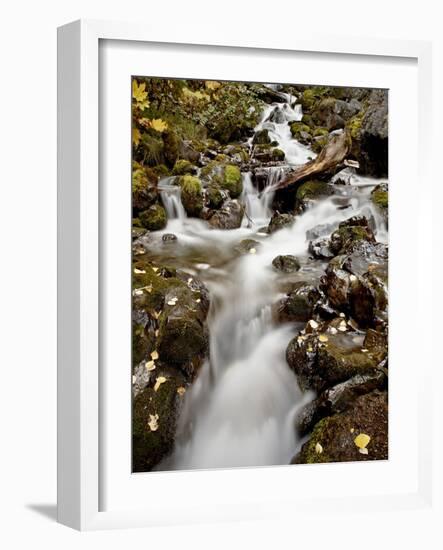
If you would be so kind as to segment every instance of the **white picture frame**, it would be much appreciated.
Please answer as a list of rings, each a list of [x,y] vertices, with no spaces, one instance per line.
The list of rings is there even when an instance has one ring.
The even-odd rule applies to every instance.
[[[107,448],[103,443],[103,413],[101,380],[100,335],[101,331],[100,304],[106,294],[100,284],[100,266],[102,261],[100,213],[104,206],[100,191],[99,162],[101,150],[99,116],[100,44],[104,41],[125,41],[129,46],[139,44],[190,45],[185,32],[167,38],[163,30],[148,29],[142,25],[115,22],[77,21],[60,28],[58,35],[58,236],[58,519],[60,523],[82,530],[259,518],[285,514],[283,504],[303,510],[320,509],[325,501],[344,511],[353,507],[357,499],[366,510],[430,506],[432,485],[430,428],[431,404],[424,392],[425,384],[430,385],[430,367],[423,364],[416,387],[417,434],[413,436],[417,451],[416,461],[410,464],[415,473],[410,487],[382,495],[352,490],[345,495],[336,493],[332,483],[328,495],[317,493],[310,498],[295,499],[288,505],[288,497],[282,489],[270,495],[250,496],[247,512],[243,501],[233,494],[187,508],[178,502],[174,509],[130,506],[122,497],[121,505],[103,510],[101,484],[104,478],[103,453]],[[417,69],[418,101],[414,107],[418,114],[418,145],[414,153],[420,159],[418,179],[422,183],[429,179],[429,163],[431,48],[427,42],[376,40],[339,37],[317,38],[298,32],[296,39],[282,37],[279,43],[259,39],[255,42],[214,41],[209,44],[195,44],[196,49],[210,56],[214,48],[227,48],[232,58],[247,51],[279,56],[300,52],[307,54],[389,59],[393,67],[404,60],[412,60]],[[175,482],[186,483],[186,476],[201,475],[201,486],[213,483],[226,484],[229,477],[237,486],[246,474],[251,484],[257,472],[244,473],[244,469],[223,472],[172,473]],[[274,483],[277,475],[282,487],[289,470],[269,468],[265,470],[270,484]],[[424,233],[431,222],[421,203],[415,223]],[[433,289],[423,284],[424,273],[418,271],[415,281],[429,298]],[[431,262],[431,243],[420,248],[421,260]],[[327,466],[335,477],[344,467],[351,471],[353,464]],[[425,308],[432,300],[417,300],[417,307]],[[321,466],[321,474],[325,480],[326,468]],[[145,476],[143,483],[150,485],[149,477]],[[262,81],[269,81],[266,74]]]

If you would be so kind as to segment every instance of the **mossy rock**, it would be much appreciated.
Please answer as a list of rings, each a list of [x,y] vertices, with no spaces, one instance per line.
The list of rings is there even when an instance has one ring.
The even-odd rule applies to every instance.
[[[280,322],[306,322],[312,317],[315,305],[320,297],[320,293],[316,287],[306,282],[297,282],[294,286],[292,291],[284,298],[279,302],[276,308],[276,316]]]
[[[272,266],[278,271],[285,273],[292,273],[298,271],[301,267],[299,262],[295,256],[291,255],[279,255],[274,258],[272,262]]]
[[[362,111],[353,117],[347,122],[346,126],[349,130],[352,139],[357,141],[360,137],[360,133],[362,125],[362,121],[364,116],[364,112],[362,109]]]
[[[203,208],[203,199],[202,186],[199,178],[191,175],[180,176],[179,183],[181,190],[181,198],[183,206],[189,216],[199,216]]]
[[[159,164],[153,167],[152,166],[152,171],[160,178],[167,177],[171,174],[168,168],[165,164]]]
[[[182,159],[178,159],[173,167],[172,174],[178,176],[194,174],[196,173],[196,168],[190,161]]]
[[[241,194],[243,189],[242,180],[240,169],[236,165],[229,164],[224,167],[224,171],[222,183],[222,188],[226,189],[229,193],[232,198],[237,198]]]
[[[323,127],[316,127],[313,132],[313,136],[316,137],[328,136],[329,132],[327,128]]]
[[[186,387],[186,381],[182,373],[178,370],[165,367],[158,367],[154,373],[151,384],[137,395],[133,402],[132,432],[133,472],[143,472],[152,470],[155,466],[170,454],[174,445],[177,423],[184,397],[184,391]],[[155,383],[161,376],[165,381],[155,388]]]
[[[358,397],[350,408],[344,412],[323,419],[317,423],[308,441],[303,446],[299,454],[291,462],[298,464],[304,463],[308,464],[371,460],[388,460],[388,397],[386,391],[375,390],[367,394]],[[370,439],[366,447],[367,451],[361,452],[355,442],[356,437],[361,434],[369,435]]]
[[[133,164],[132,179],[132,205],[134,213],[137,213],[147,208],[156,202],[158,198],[158,194],[157,187],[158,177],[155,172],[151,168],[143,166],[135,161]]]
[[[302,137],[302,133],[305,133],[310,135],[311,131],[311,127],[301,121],[296,121],[291,123],[290,124],[290,128],[292,136],[299,141],[304,138]]]
[[[272,151],[272,160],[277,162],[282,161],[285,159],[285,155],[284,151],[278,148],[273,148]]]
[[[162,134],[164,147],[163,150],[163,154],[167,165],[172,168],[176,162],[179,157],[180,143],[180,139],[174,131],[168,130]]]
[[[366,241],[371,243],[375,243],[375,238],[373,233],[369,226],[368,220],[363,217],[353,217],[339,224],[339,228],[332,233],[330,241],[330,249],[336,254],[343,254],[351,251],[353,246],[360,241]]]
[[[224,201],[224,196],[222,192],[217,184],[210,184],[205,191],[207,204],[209,208],[213,209],[217,209],[221,207]]]
[[[313,139],[312,144],[311,142],[311,147],[314,153],[319,154],[324,147],[328,144],[329,139],[328,135],[322,135],[324,136],[319,136]]]
[[[311,201],[321,198],[329,196],[333,193],[333,188],[327,183],[322,181],[314,180],[309,180],[298,187],[296,194],[296,198],[298,205],[304,207]]]
[[[387,184],[380,184],[374,188],[374,189],[371,193],[371,199],[373,203],[383,211],[388,209],[388,188]]]
[[[271,143],[271,139],[270,139],[268,130],[264,128],[264,129],[261,130],[255,133],[252,142],[254,145],[258,145],[269,144]]]
[[[295,219],[293,215],[285,213],[274,212],[269,223],[268,228],[268,233],[273,233],[278,230],[290,227],[294,224]]]
[[[166,227],[167,221],[166,211],[162,206],[158,204],[154,204],[144,211],[140,212],[139,217],[141,225],[145,228],[151,231],[160,230]]]

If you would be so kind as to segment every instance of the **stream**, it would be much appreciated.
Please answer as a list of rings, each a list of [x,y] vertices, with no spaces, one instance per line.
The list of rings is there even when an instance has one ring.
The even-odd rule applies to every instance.
[[[246,215],[239,229],[225,230],[211,229],[205,221],[187,216],[180,199],[180,187],[171,184],[170,178],[162,178],[159,187],[168,218],[167,228],[158,232],[158,244],[154,243],[150,254],[198,276],[210,290],[211,304],[208,319],[210,338],[210,358],[203,366],[197,379],[186,394],[181,414],[173,453],[157,466],[155,470],[178,470],[288,464],[300,446],[294,428],[294,417],[298,409],[312,399],[312,394],[300,392],[295,375],[288,367],[285,357],[286,346],[298,327],[292,323],[278,324],[273,320],[272,307],[282,296],[285,283],[300,281],[318,282],[325,269],[326,261],[312,259],[309,254],[307,232],[321,225],[325,227],[322,234],[328,237],[341,221],[355,215],[364,215],[372,220],[378,242],[387,242],[387,231],[383,220],[370,201],[370,193],[379,180],[359,177],[351,173],[348,185],[333,184],[334,194],[317,202],[309,209],[296,217],[294,225],[268,235],[263,229],[270,221],[274,186],[292,167],[305,163],[316,154],[292,138],[288,122],[302,120],[301,105],[293,105],[295,98],[286,93],[286,102],[267,105],[255,132],[266,129],[271,137],[285,153],[285,165],[266,167],[265,189],[257,190],[252,172],[242,172],[243,192],[240,198],[245,207]],[[279,254],[296,255],[302,269],[290,275],[273,270],[272,261]],[[177,242],[169,254],[162,245],[161,236],[171,233],[177,235]],[[254,239],[258,245],[239,255],[235,248],[243,239]],[[249,147],[253,149],[253,138],[249,138]]]

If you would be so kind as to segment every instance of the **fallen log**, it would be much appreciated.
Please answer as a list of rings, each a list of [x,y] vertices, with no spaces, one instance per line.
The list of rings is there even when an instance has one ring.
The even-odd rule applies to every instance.
[[[297,167],[292,171],[287,176],[274,186],[274,190],[286,188],[296,183],[329,170],[342,163],[351,150],[352,139],[348,131],[346,130],[339,134],[334,134],[325,146],[320,152],[316,158],[303,165]]]

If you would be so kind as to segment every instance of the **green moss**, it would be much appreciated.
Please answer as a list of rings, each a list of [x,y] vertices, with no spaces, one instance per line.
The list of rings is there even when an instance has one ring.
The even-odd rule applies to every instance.
[[[165,164],[158,164],[152,168],[152,171],[159,177],[166,177],[170,175],[170,171],[169,170],[166,166]]]
[[[223,204],[224,198],[222,193],[219,187],[215,184],[212,184],[207,187],[206,194],[209,208],[218,209]]]
[[[296,195],[296,199],[299,201],[303,201],[315,199],[324,196],[329,196],[332,192],[331,187],[325,182],[320,181],[316,180],[311,180],[302,184],[297,190]]]
[[[217,162],[225,162],[229,161],[229,159],[228,155],[219,153],[220,154],[217,154],[214,160]]]
[[[203,198],[201,182],[199,178],[191,175],[187,175],[180,177],[179,182],[182,191],[181,196],[182,204],[189,216],[198,216],[203,208]]]
[[[327,128],[323,127],[316,127],[313,132],[314,137],[327,136],[328,136],[329,132]]]
[[[325,449],[322,444],[328,439],[325,436],[330,421],[330,417],[326,417],[318,422],[315,426],[309,440],[303,448],[303,462],[308,464],[319,463],[326,463],[331,461]],[[321,445],[322,451],[320,454],[316,449],[317,443]]]
[[[243,189],[240,169],[234,165],[226,165],[224,168],[224,172],[223,176],[222,187],[227,190],[232,198],[236,198],[241,194]]]
[[[181,160],[177,160],[173,168],[172,173],[173,175],[180,176],[188,174],[192,174],[195,173],[196,169],[194,165],[189,161],[188,160],[180,159]]]
[[[275,161],[282,161],[285,159],[285,155],[284,151],[278,148],[274,148],[272,151],[272,159]]]
[[[299,138],[301,133],[304,132],[309,133],[311,132],[311,128],[306,124],[300,121],[295,121],[297,122],[292,122],[290,126],[291,133],[296,139]]]
[[[140,222],[143,227],[152,231],[163,229],[166,226],[167,220],[165,209],[159,204],[154,204],[144,211],[140,212],[139,216]]]
[[[388,207],[388,191],[380,186],[378,186],[372,191],[371,195],[371,199],[374,204],[383,209],[387,209]]]
[[[328,142],[328,137],[326,134],[325,136],[317,138],[318,139],[313,140],[311,147],[314,152],[318,154],[327,144]]]
[[[358,139],[360,135],[360,131],[364,114],[364,110],[361,110],[359,113],[354,116],[348,121],[346,125],[349,130],[352,139],[354,140]]]

